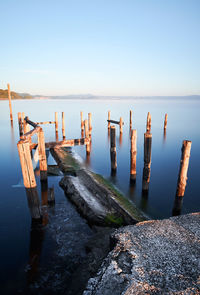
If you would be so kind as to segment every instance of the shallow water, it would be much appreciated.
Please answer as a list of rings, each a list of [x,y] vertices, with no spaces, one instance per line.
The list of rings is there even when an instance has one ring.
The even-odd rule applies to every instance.
[[[78,146],[73,148],[83,159],[92,170],[103,175],[110,180],[133,202],[146,214],[152,218],[166,218],[172,216],[180,162],[182,141],[186,139],[192,141],[191,154],[188,173],[188,180],[180,214],[200,211],[200,201],[198,188],[200,159],[200,144],[199,127],[200,123],[199,110],[200,102],[188,100],[140,100],[74,100],[45,100],[13,101],[14,124],[12,129],[9,119],[8,101],[0,101],[1,167],[0,175],[1,183],[0,211],[1,261],[1,279],[4,285],[5,294],[12,294],[11,282],[14,289],[20,289],[24,282],[30,257],[30,237],[31,221],[26,194],[23,183],[20,164],[16,145],[19,138],[17,119],[17,112],[24,112],[31,120],[36,122],[54,120],[54,112],[59,111],[59,139],[62,140],[61,127],[61,112],[65,111],[66,139],[81,138],[80,125],[80,111],[83,111],[85,120],[89,111],[92,113],[92,142],[90,158],[86,158],[85,146]],[[152,115],[152,158],[149,191],[148,196],[142,195],[142,184],[144,141],[144,134],[146,126],[146,118],[148,110]],[[117,172],[115,176],[111,176],[110,149],[107,126],[107,111],[111,110],[111,119],[118,120],[122,116],[124,121],[123,134],[120,139],[118,127],[117,128]],[[130,184],[130,143],[129,110],[133,110],[133,128],[137,130],[137,173],[136,184]],[[60,177],[48,177],[49,187],[55,185],[56,204],[69,204],[58,184]],[[54,125],[44,126],[45,141],[55,141],[55,132]],[[84,221],[79,221],[75,236],[84,231],[87,237],[91,235],[90,229]],[[48,259],[45,255],[49,248],[41,246],[41,252],[40,263],[45,264]],[[69,206],[71,222],[76,222],[78,214],[73,206]],[[163,132],[164,113],[168,113],[168,121],[166,137]],[[37,176],[38,189],[40,193],[40,182]],[[49,156],[49,165],[54,161]],[[46,236],[43,244],[47,243]]]

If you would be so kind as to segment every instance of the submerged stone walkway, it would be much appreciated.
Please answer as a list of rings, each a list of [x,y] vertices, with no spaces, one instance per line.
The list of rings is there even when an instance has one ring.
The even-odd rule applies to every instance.
[[[132,226],[127,226],[115,231],[112,237],[114,248],[104,260],[96,276],[89,280],[84,295],[119,295],[168,294],[185,295],[200,294],[200,213],[194,213],[162,220],[154,220],[142,222]]]

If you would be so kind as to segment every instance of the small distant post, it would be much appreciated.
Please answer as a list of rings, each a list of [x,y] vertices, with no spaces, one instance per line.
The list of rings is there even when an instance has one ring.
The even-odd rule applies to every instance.
[[[116,171],[117,167],[116,150],[116,130],[115,126],[111,126],[110,128],[111,132],[110,141],[110,149],[111,165],[111,171],[114,172]]]
[[[150,134],[151,130],[151,115],[148,111],[147,118],[146,131],[147,132],[149,132]]]
[[[166,131],[167,125],[168,114],[165,114],[164,127],[164,131]]]
[[[88,113],[88,117],[89,129],[89,136],[91,136],[92,126],[92,125],[91,121],[92,117],[91,113]]]
[[[123,120],[121,116],[120,118],[120,124],[119,122],[120,129],[120,133],[123,133]]]
[[[108,113],[108,119],[109,121],[111,117],[111,112],[109,110]],[[108,130],[110,130],[110,122],[108,121]]]
[[[39,155],[40,171],[40,180],[42,181],[46,181],[47,179],[47,164],[45,148],[45,142],[44,133],[41,127],[40,130],[38,133],[38,149]]]
[[[10,88],[10,84],[7,84],[8,92],[9,105],[10,113],[10,117],[11,123],[13,120],[12,108],[11,101],[11,95]]]
[[[62,112],[62,131],[63,139],[64,141],[66,137],[65,136],[65,119],[64,112]]]
[[[131,182],[135,182],[136,180],[136,163],[137,147],[137,130],[132,130],[131,135],[131,147],[130,154],[131,158],[130,165],[130,178]]]
[[[86,120],[84,121],[85,131],[85,137],[88,138],[89,138],[88,124],[88,120]],[[86,154],[89,155],[90,155],[90,143],[86,144]]]
[[[144,135],[144,163],[143,174],[142,191],[147,194],[149,189],[150,176],[151,158],[151,154],[152,138],[152,134],[148,132],[147,131]]]
[[[191,146],[192,142],[187,140],[184,140],[182,146],[182,152],[180,166],[179,174],[178,179],[177,185],[176,196],[181,197],[185,196],[184,195],[186,185],[187,181],[187,173],[189,164],[189,160],[190,156]]]
[[[130,110],[130,131],[132,128],[132,110]]]

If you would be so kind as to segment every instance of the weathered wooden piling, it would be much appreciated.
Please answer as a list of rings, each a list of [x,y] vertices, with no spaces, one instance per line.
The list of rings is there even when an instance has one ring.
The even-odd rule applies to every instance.
[[[144,193],[148,193],[149,188],[150,176],[151,158],[151,154],[152,138],[152,134],[148,132],[147,131],[144,135],[144,162],[143,175],[142,190]]]
[[[64,141],[66,137],[65,134],[65,116],[63,111],[62,113],[62,131],[63,139]]]
[[[18,119],[19,131],[19,135],[21,139],[23,136],[23,130],[22,117],[21,112],[18,112]]]
[[[88,113],[88,117],[89,129],[89,136],[91,136],[92,128],[92,124],[91,119],[92,121],[92,117],[91,113]]]
[[[120,121],[119,125],[120,129],[120,133],[123,133],[123,121],[122,117],[120,117]]]
[[[177,185],[176,196],[181,197],[185,196],[184,195],[186,185],[187,181],[187,173],[189,164],[189,160],[190,156],[191,146],[192,142],[187,140],[184,140],[182,146],[182,152],[180,166],[179,174],[178,179]]]
[[[137,148],[137,130],[132,130],[131,133],[131,142],[130,159],[130,180],[134,182],[136,181],[136,164]]]
[[[48,203],[49,205],[53,205],[55,202],[55,198],[54,187],[50,188],[49,187],[48,194]]]
[[[149,132],[150,134],[151,130],[151,115],[148,111],[147,117],[146,130],[146,132]]]
[[[88,121],[89,120],[84,120],[85,133],[85,137],[88,138],[89,138],[88,122]],[[89,155],[90,155],[90,142],[86,144],[86,154]]]
[[[19,141],[17,145],[22,171],[24,186],[27,188],[35,188],[36,186],[36,182],[33,168],[32,161],[30,153],[30,147],[29,140],[22,140],[24,141]]]
[[[117,167],[116,149],[116,130],[115,126],[111,126],[110,128],[111,132],[110,139],[110,149],[111,165],[111,171],[116,171]]]
[[[112,112],[108,111],[108,128],[110,131],[110,125],[111,113]]]
[[[165,114],[164,125],[164,130],[166,130],[167,126],[167,124],[168,114]]]
[[[83,117],[83,113],[81,110],[80,114],[81,120],[81,134],[84,130],[84,122]]]
[[[8,92],[9,105],[10,113],[10,120],[13,121],[12,107],[11,102],[11,95],[10,88],[10,84],[7,84]]]
[[[47,164],[45,148],[45,142],[44,133],[41,127],[38,133],[38,148],[39,156],[40,172],[40,180],[42,181],[46,181],[47,179]]]
[[[130,110],[130,131],[132,128],[132,110]]]

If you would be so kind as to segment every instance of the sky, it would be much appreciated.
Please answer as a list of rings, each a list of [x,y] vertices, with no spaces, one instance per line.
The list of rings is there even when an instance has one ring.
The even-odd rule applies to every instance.
[[[44,95],[93,94],[95,95],[128,96],[191,95],[200,93],[200,0],[53,0],[0,0],[0,88],[5,89],[9,82],[13,91]]]

